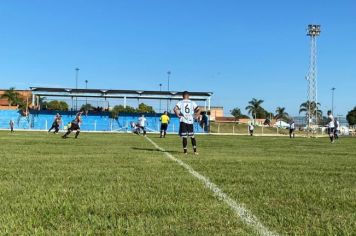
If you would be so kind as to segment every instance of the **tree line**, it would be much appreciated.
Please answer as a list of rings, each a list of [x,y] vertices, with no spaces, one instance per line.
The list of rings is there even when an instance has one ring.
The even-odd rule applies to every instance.
[[[265,101],[259,99],[253,98],[252,100],[248,102],[248,104],[245,108],[246,112],[247,110],[247,115],[242,113],[241,109],[239,108],[235,108],[231,111],[231,115],[235,117],[237,119],[250,119],[250,115],[253,119],[275,119],[287,121],[290,119],[289,115],[286,111],[286,107],[277,107],[275,111],[275,113],[267,111],[267,110],[263,108],[262,103]]]
[[[27,107],[27,99],[23,96],[17,91],[16,91],[15,87],[11,87],[3,93],[0,97],[2,99],[7,99],[9,106],[17,106],[21,110],[25,110]],[[69,105],[64,101],[58,100],[46,101],[46,97],[41,97],[39,100],[40,109],[44,110],[67,111],[69,110]],[[136,108],[129,106],[125,107],[121,105],[114,106],[112,110],[115,113],[156,113],[152,106],[147,105],[142,103]],[[80,110],[85,111],[102,111],[104,110],[87,103],[81,106]]]
[[[286,111],[286,107],[277,107],[274,113],[270,112],[263,108],[262,104],[263,104],[264,100],[253,98],[248,104],[245,108],[248,114],[243,114],[240,108],[235,108],[231,110],[231,115],[235,117],[236,120],[241,119],[250,119],[251,117],[254,119],[268,119],[268,120],[273,118],[279,120],[285,121],[287,122],[292,119]],[[318,122],[319,120],[319,125],[326,125],[327,119],[323,114],[323,112],[318,108],[321,106],[320,103],[315,104],[315,102],[306,101],[301,104],[299,108],[299,114],[304,114],[307,120],[311,117],[311,114],[317,114]],[[349,125],[356,125],[356,106],[350,111],[349,111],[346,117],[347,121],[348,121]]]

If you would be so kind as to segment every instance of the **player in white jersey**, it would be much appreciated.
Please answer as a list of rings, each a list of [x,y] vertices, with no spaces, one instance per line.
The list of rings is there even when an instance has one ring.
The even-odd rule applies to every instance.
[[[289,126],[289,134],[290,138],[295,138],[295,124],[294,120],[291,120]]]
[[[334,143],[334,139],[335,125],[335,121],[331,111],[328,111],[327,116],[328,114],[328,132],[331,143]]]
[[[253,136],[254,130],[254,126],[251,122],[248,126],[248,131],[250,136]]]
[[[200,113],[200,109],[198,108],[197,104],[189,99],[189,92],[185,91],[183,93],[183,100],[179,101],[175,107],[174,110],[175,114],[179,117],[180,121],[179,134],[183,141],[183,149],[185,154],[187,154],[187,146],[188,140],[187,142],[188,137],[190,137],[194,152],[197,156],[197,145],[196,140],[194,134],[194,121]]]
[[[335,123],[334,138],[336,140],[340,139],[339,138],[340,130],[340,123],[338,119],[336,118],[335,117],[335,122],[333,123]]]
[[[144,137],[146,134],[146,128],[147,120],[143,114],[142,115],[138,120],[138,124],[139,128],[142,130]]]

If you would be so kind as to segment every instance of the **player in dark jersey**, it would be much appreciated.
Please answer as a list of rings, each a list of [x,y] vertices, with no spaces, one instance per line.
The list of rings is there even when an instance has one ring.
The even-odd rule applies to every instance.
[[[63,139],[64,137],[64,139],[68,137],[68,136],[72,131],[76,131],[75,138],[79,138],[78,137],[80,133],[80,126],[82,122],[81,116],[83,112],[82,111],[78,113],[77,112],[75,119],[73,120],[68,128],[68,130],[62,137]]]
[[[177,103],[177,104],[174,109],[175,114],[179,117],[180,121],[179,135],[182,137],[184,154],[187,154],[187,142],[188,137],[190,137],[192,142],[193,150],[195,155],[198,155],[197,150],[197,145],[196,140],[194,134],[194,121],[200,113],[200,110],[196,103],[190,100],[189,97],[189,92],[185,91],[184,93],[183,91],[183,100]]]
[[[48,131],[49,132],[51,132],[53,128],[54,129],[56,130],[57,124],[58,126],[57,120],[60,115],[58,114],[60,113],[57,113],[54,118],[52,125]]]
[[[51,127],[48,131],[49,132],[51,132],[52,129],[55,129],[54,134],[57,134],[59,132],[59,128],[61,123],[61,116],[58,112],[55,117]]]
[[[11,133],[15,132],[14,131],[14,123],[12,119],[11,119],[9,123]]]

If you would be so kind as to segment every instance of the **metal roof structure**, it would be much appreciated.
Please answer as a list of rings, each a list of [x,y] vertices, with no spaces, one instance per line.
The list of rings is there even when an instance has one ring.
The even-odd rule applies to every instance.
[[[124,106],[126,106],[126,99],[161,100],[181,100],[183,92],[171,91],[160,91],[138,90],[129,90],[107,89],[86,89],[64,88],[38,87],[30,87],[32,94],[32,100],[34,105],[36,97],[52,97],[77,98],[93,98],[116,99],[124,99]],[[190,99],[196,101],[203,101],[207,102],[210,110],[210,102],[213,92],[190,92]]]
[[[157,91],[135,90],[128,90],[106,89],[85,89],[63,88],[56,88],[34,87],[30,87],[32,93],[38,96],[45,96],[68,97],[82,97],[115,98],[124,98],[131,99],[129,98],[136,99],[138,98],[143,99],[164,99],[179,100],[182,96],[182,92],[170,91]],[[211,97],[214,94],[211,92],[189,92],[192,100],[197,100],[204,101]]]

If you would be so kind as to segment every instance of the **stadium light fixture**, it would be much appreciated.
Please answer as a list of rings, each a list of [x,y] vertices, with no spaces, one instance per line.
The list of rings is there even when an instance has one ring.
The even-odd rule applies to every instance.
[[[316,25],[310,24],[309,26],[308,24],[307,36],[320,36],[321,31],[321,27],[320,25]]]

